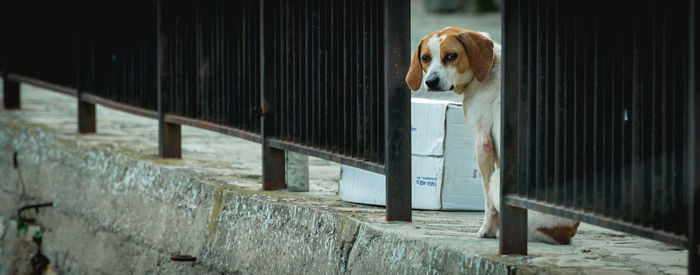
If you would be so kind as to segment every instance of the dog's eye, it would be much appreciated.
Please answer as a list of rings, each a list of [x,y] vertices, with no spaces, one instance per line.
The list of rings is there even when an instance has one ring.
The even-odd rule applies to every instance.
[[[426,63],[431,61],[431,60],[430,56],[426,55],[425,55],[421,57],[422,61]]]
[[[450,53],[445,56],[445,62],[449,62],[453,60],[457,59],[457,54],[455,53]]]
[[[455,60],[457,58],[457,54],[455,53],[450,53],[445,56],[444,61],[447,62]]]

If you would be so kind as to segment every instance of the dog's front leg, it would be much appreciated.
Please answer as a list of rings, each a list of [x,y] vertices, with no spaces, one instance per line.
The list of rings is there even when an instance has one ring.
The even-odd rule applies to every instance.
[[[477,237],[481,238],[490,237],[497,237],[497,231],[499,227],[499,215],[498,211],[494,206],[489,193],[491,175],[494,170],[494,166],[496,162],[496,156],[492,139],[490,134],[482,134],[476,141],[476,149],[478,165],[481,173],[484,190],[485,205],[484,212],[484,220],[480,229],[477,233]]]

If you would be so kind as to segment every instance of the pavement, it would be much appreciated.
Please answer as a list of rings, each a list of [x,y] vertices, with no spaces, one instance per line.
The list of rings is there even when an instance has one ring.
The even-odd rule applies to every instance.
[[[138,273],[346,273],[507,274],[549,273],[557,274],[686,274],[687,252],[683,249],[582,223],[571,245],[557,246],[539,243],[529,243],[529,256],[498,256],[498,240],[475,238],[482,219],[482,212],[413,211],[413,223],[384,221],[384,208],[342,202],[337,196],[339,165],[315,158],[310,159],[310,193],[294,193],[285,191],[261,192],[260,144],[184,126],[182,130],[183,159],[161,160],[157,155],[157,126],[156,121],[97,106],[98,134],[76,135],[76,99],[22,84],[22,111],[0,111],[0,229],[2,256],[0,271],[18,264],[15,245],[22,235],[17,232],[16,209],[21,205],[33,202],[54,201],[54,208],[41,211],[37,218],[44,231],[43,251],[59,273],[116,273],[120,271]],[[197,263],[188,265],[167,261],[173,252],[198,255]],[[12,156],[16,151],[18,168],[14,169]]]

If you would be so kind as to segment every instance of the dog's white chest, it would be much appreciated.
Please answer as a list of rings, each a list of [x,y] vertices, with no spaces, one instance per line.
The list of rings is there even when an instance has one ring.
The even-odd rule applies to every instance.
[[[463,105],[464,114],[468,125],[473,135],[486,134],[490,134],[494,123],[493,111],[494,103],[499,97],[500,91],[496,89],[491,91],[483,90],[471,95],[465,94]]]

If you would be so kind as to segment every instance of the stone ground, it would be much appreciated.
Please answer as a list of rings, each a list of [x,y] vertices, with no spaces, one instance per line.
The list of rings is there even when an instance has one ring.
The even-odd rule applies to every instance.
[[[305,194],[282,191],[260,192],[261,167],[260,162],[260,145],[243,140],[185,126],[182,130],[183,158],[179,160],[162,160],[157,157],[157,126],[155,121],[100,107],[97,108],[98,134],[81,136],[76,134],[76,99],[22,84],[22,111],[0,111],[0,127],[25,127],[33,129],[38,138],[53,136],[65,142],[74,142],[83,150],[99,149],[147,164],[162,167],[177,174],[230,187],[242,196],[271,198],[290,206],[309,206],[350,218],[377,231],[375,234],[385,234],[406,238],[432,249],[455,251],[467,255],[511,265],[510,269],[527,267],[539,271],[557,273],[596,273],[685,274],[687,264],[687,251],[664,244],[585,224],[581,226],[571,245],[557,246],[538,243],[529,244],[529,257],[498,257],[498,241],[494,239],[479,239],[474,236],[481,222],[482,212],[456,212],[414,211],[414,221],[410,223],[384,222],[384,208],[342,202],[336,195],[340,165],[314,158],[310,162],[311,191]],[[0,234],[6,242],[13,226],[15,206],[7,206],[0,212],[3,221]],[[0,193],[21,194],[20,184],[3,175],[0,179]],[[0,138],[0,148],[19,147],[20,140]],[[39,156],[19,154],[18,162],[40,162]],[[10,171],[7,167],[12,165],[9,161],[0,164],[0,171]],[[447,272],[438,266],[429,266],[437,273]],[[398,255],[393,255],[396,262],[409,261]],[[471,273],[468,268],[461,272]]]

